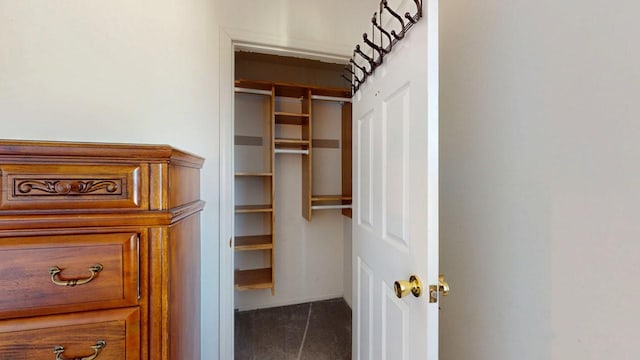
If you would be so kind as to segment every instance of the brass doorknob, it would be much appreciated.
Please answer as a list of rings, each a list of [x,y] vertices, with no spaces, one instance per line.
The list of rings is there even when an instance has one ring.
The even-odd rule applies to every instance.
[[[420,280],[417,275],[411,275],[409,281],[401,280],[395,281],[394,286],[395,293],[398,298],[401,298],[411,293],[416,297],[420,297],[422,293],[422,284]]]

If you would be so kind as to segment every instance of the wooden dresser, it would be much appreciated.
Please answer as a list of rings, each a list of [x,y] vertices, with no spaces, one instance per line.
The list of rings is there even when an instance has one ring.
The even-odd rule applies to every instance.
[[[204,159],[166,146],[114,144],[13,141],[0,141],[0,359],[51,360],[79,359],[86,360],[200,360],[200,212],[205,204],[200,199],[200,170]]]

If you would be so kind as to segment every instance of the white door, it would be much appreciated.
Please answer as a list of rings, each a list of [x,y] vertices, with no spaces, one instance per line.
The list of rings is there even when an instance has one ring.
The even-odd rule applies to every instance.
[[[354,136],[354,168],[353,269],[354,298],[353,337],[353,358],[361,360],[377,359],[398,360],[419,359],[436,360],[438,356],[438,303],[430,303],[429,286],[438,284],[438,48],[437,0],[424,0],[425,17],[413,27],[385,58],[383,63],[354,96],[353,122]],[[408,280],[411,275],[416,275],[422,280],[423,292],[420,297],[408,296],[399,299],[394,293],[395,280]]]

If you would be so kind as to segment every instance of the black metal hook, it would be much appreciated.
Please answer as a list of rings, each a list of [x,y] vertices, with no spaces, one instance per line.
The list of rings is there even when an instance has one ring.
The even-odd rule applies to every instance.
[[[345,68],[348,72],[352,74],[353,78],[358,82],[362,82],[356,73],[350,68],[352,67],[345,66]]]
[[[388,2],[387,0],[383,0],[382,2],[384,9],[385,9],[394,17],[401,23],[401,27],[400,34],[397,34],[394,29],[391,31],[391,35],[398,40],[400,40],[404,38],[405,32],[405,25],[404,21],[401,16],[394,11],[388,6]]]
[[[421,1],[419,0],[414,0],[415,5],[416,3],[417,10],[416,15],[412,15],[408,12],[405,13],[405,18],[410,21],[411,24],[416,24],[418,20],[422,17],[422,8]]]
[[[388,38],[389,43],[388,47],[385,48],[381,41],[381,47],[385,50],[385,54],[390,52],[393,45],[392,38],[390,34],[381,26],[378,24],[377,19],[377,13],[374,13],[374,14],[371,20],[372,24],[383,34]]]
[[[416,3],[417,11],[417,19],[418,19],[422,18],[423,14],[422,7],[422,0],[414,0],[415,5]]]
[[[400,40],[404,38],[404,31],[401,31],[400,35],[395,32],[395,30],[391,30],[391,34],[394,35],[392,36],[398,40]]]
[[[355,80],[350,79],[343,74],[340,76],[351,85],[352,94],[355,94],[359,87],[359,85],[357,86],[354,84]]]
[[[412,24],[413,24],[417,23],[417,19],[416,21],[413,16],[408,12],[405,13],[405,18]]]
[[[379,53],[379,56],[377,61],[375,61],[376,65],[380,65],[382,63],[384,55],[386,54],[386,50],[377,45],[369,40],[368,39],[368,34],[364,32],[363,37],[363,41]]]
[[[371,75],[373,73],[373,69],[370,71],[367,70],[365,66],[361,66],[358,64],[352,59],[349,59],[350,63],[352,64],[361,71],[366,75],[365,76]]]
[[[371,67],[371,71],[373,72],[376,66],[376,65],[373,59],[369,57],[361,51],[360,46],[359,44],[355,46],[354,53],[356,53],[360,55],[362,57],[369,63]]]

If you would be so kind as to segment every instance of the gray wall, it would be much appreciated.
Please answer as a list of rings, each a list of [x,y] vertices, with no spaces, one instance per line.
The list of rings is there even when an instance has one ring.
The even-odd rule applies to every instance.
[[[443,301],[441,315],[441,358],[445,360],[578,359],[632,359],[640,354],[636,339],[640,329],[640,312],[636,309],[640,294],[640,223],[637,219],[639,198],[640,114],[640,49],[637,45],[639,2],[633,1],[510,1],[441,0],[441,269],[452,285],[452,295]]]

